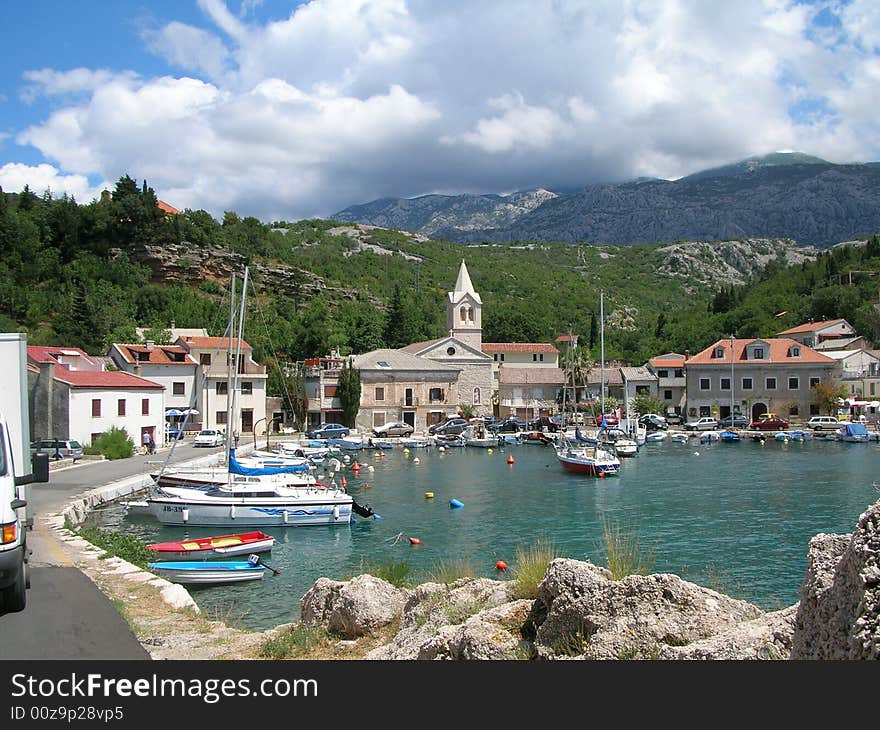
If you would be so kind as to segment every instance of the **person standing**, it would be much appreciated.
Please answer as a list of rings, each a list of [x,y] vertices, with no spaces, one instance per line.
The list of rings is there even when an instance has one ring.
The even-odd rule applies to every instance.
[[[142,435],[142,443],[145,455],[150,453],[150,444],[152,440],[151,434],[147,430]]]

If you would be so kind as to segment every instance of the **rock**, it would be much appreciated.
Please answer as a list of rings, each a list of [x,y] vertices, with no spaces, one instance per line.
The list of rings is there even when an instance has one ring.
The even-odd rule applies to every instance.
[[[323,625],[330,631],[346,638],[354,638],[365,635],[372,630],[389,624],[400,616],[406,597],[406,593],[383,580],[364,573],[347,582],[331,581],[321,577],[301,600],[301,614],[303,623],[309,625]]]
[[[808,555],[808,564],[795,625],[791,658],[797,659],[880,659],[880,559],[880,501],[861,515],[852,536],[819,534],[811,540]]]
[[[575,656],[592,659],[655,657],[662,646],[683,646],[716,634],[744,621],[756,618],[762,613],[756,606],[701,587],[670,574],[634,575],[618,581],[611,581],[607,571],[591,564],[567,559],[553,560],[539,588],[539,596],[531,616],[537,653],[544,658]]]
[[[774,660],[786,659],[790,656],[796,614],[798,606],[794,605],[781,611],[765,614],[755,619],[737,624],[715,636],[680,647],[660,646],[657,658],[667,660]]]

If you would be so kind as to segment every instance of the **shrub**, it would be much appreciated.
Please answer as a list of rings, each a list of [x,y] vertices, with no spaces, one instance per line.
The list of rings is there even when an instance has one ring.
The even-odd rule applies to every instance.
[[[641,550],[639,534],[633,529],[623,529],[619,524],[612,524],[603,521],[603,529],[605,549],[607,558],[607,568],[611,572],[613,580],[620,580],[630,575],[644,575],[649,574],[653,561],[650,555]]]
[[[113,426],[110,430],[99,435],[93,442],[84,452],[91,454],[101,454],[110,460],[121,459],[131,457],[135,451],[134,443],[125,429],[120,428]]]
[[[117,557],[145,569],[148,563],[154,561],[155,555],[141,541],[131,535],[102,529],[92,526],[85,526],[74,531],[80,536],[92,544],[106,551],[106,557]]]

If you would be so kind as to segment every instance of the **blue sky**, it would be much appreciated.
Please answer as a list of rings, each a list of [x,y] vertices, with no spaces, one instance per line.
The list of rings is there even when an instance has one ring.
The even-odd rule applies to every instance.
[[[538,187],[559,188],[645,176],[672,178],[773,150],[798,150],[839,163],[880,159],[880,129],[874,101],[880,97],[880,6],[876,0],[793,2],[786,0],[557,0],[551,4],[524,0],[311,0],[107,0],[6,2],[0,36],[5,55],[0,71],[0,186],[6,191],[66,192],[86,203],[125,174],[151,185],[163,199],[180,208],[204,209],[219,218],[227,209],[266,221],[328,215],[349,205],[387,196],[409,197],[430,193],[507,192]]]

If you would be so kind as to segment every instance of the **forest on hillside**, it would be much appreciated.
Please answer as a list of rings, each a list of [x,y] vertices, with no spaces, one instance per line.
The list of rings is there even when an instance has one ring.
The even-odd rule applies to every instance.
[[[144,246],[162,247],[174,244],[194,252],[223,250],[237,254],[243,261],[291,267],[285,294],[255,287],[249,294],[245,333],[259,361],[295,361],[327,354],[332,347],[346,355],[440,337],[445,334],[445,302],[463,258],[484,304],[483,341],[553,342],[559,334],[576,333],[593,361],[599,358],[599,300],[604,292],[605,358],[641,364],[654,355],[672,351],[696,353],[722,337],[767,337],[804,321],[844,317],[872,341],[879,337],[880,240],[875,236],[862,245],[838,246],[794,267],[772,262],[745,286],[710,287],[657,273],[657,245],[603,246],[554,243],[464,245],[421,238],[388,229],[369,229],[355,237],[339,231],[340,222],[321,220],[263,222],[227,211],[220,222],[201,209],[168,216],[158,207],[154,190],[125,175],[103,198],[83,205],[64,195],[0,192],[0,331],[27,331],[29,343],[77,346],[92,354],[105,355],[111,342],[137,342],[135,327],[148,327],[159,342],[172,321],[179,327],[203,327],[216,336],[224,333],[228,317],[228,282],[205,278],[196,266],[186,282],[170,283],[139,259]],[[323,283],[318,294],[304,285],[315,280]]]

